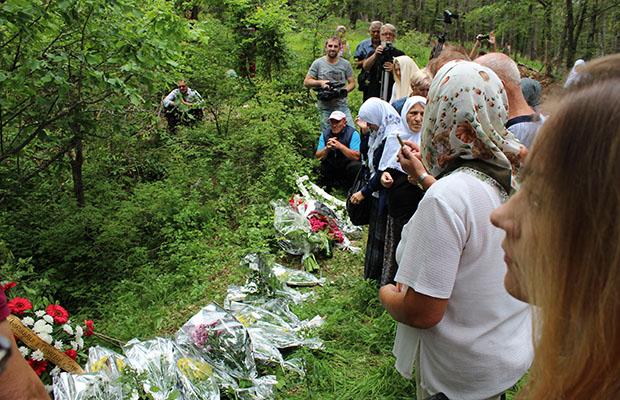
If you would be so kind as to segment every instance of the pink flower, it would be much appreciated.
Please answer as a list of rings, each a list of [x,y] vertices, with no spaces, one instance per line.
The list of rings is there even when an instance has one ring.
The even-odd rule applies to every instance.
[[[2,286],[2,287],[5,292],[12,288],[16,286],[16,283],[12,281],[11,281],[3,285]]]
[[[47,314],[53,317],[55,323],[61,325],[67,323],[68,319],[69,319],[69,315],[68,311],[59,305],[51,304],[45,310]]]

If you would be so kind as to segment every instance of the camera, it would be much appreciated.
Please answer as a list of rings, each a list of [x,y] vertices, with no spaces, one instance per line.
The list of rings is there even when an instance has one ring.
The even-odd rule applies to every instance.
[[[453,19],[458,19],[460,15],[451,13],[449,10],[444,10],[443,13],[443,22],[446,24],[451,24]]]
[[[475,36],[477,41],[487,40],[491,37],[490,36],[489,34],[479,34]]]
[[[318,90],[317,94],[317,98],[322,101],[328,101],[339,98],[343,98],[347,96],[348,92],[345,87],[345,82],[335,82],[331,81],[327,83],[328,87],[327,89],[322,89]]]

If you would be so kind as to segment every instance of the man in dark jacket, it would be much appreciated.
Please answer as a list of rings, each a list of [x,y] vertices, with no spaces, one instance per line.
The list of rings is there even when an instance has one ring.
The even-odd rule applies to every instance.
[[[340,111],[333,111],[329,117],[329,127],[322,132],[319,141],[315,155],[321,162],[320,172],[321,174],[321,182],[330,192],[333,187],[337,187],[346,191],[351,187],[358,172],[361,166],[360,159],[360,135],[354,128],[348,125],[346,115]]]

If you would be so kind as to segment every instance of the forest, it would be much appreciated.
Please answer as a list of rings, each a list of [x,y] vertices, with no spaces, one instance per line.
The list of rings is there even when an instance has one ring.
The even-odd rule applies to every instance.
[[[17,282],[11,296],[26,296],[38,307],[53,303],[64,305],[77,320],[92,319],[101,335],[94,341],[108,347],[137,338],[170,335],[203,306],[212,301],[221,302],[229,284],[241,284],[246,277],[238,262],[248,253],[269,252],[282,261],[293,262],[278,248],[273,229],[273,200],[290,198],[296,192],[295,179],[305,174],[315,179],[318,163],[314,158],[319,123],[314,94],[302,84],[311,61],[322,54],[324,41],[341,24],[348,27],[347,38],[352,47],[367,37],[368,21],[379,20],[398,26],[398,46],[423,67],[438,33],[446,32],[449,41],[471,48],[475,35],[494,31],[500,49],[508,49],[513,58],[551,80],[561,81],[575,61],[620,52],[620,2],[613,0],[523,0],[519,1],[429,0],[372,2],[363,0],[301,2],[294,0],[5,0],[0,7],[0,282]],[[395,372],[391,355],[394,323],[380,306],[374,286],[362,279],[363,254],[336,252],[333,258],[320,260],[320,273],[329,283],[317,289],[314,301],[293,307],[304,319],[319,314],[327,320],[318,333],[326,345],[323,351],[299,350],[292,354],[305,360],[306,377],[302,378],[277,370],[276,398],[301,399],[405,398],[414,385]],[[162,116],[161,101],[182,78],[205,99],[205,118],[198,125],[170,133]],[[348,99],[354,115],[362,100],[358,90]],[[449,26],[442,23],[444,9],[458,15]]]

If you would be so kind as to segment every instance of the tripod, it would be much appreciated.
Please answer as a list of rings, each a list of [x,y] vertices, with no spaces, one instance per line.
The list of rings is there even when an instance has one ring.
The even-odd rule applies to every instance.
[[[452,24],[452,19],[457,19],[460,17],[456,14],[452,14],[449,10],[444,10],[443,14],[443,18],[437,20],[444,22],[443,23],[443,32],[437,35],[438,41],[432,48],[429,60],[431,60],[439,56],[442,51],[447,38],[448,25]]]

